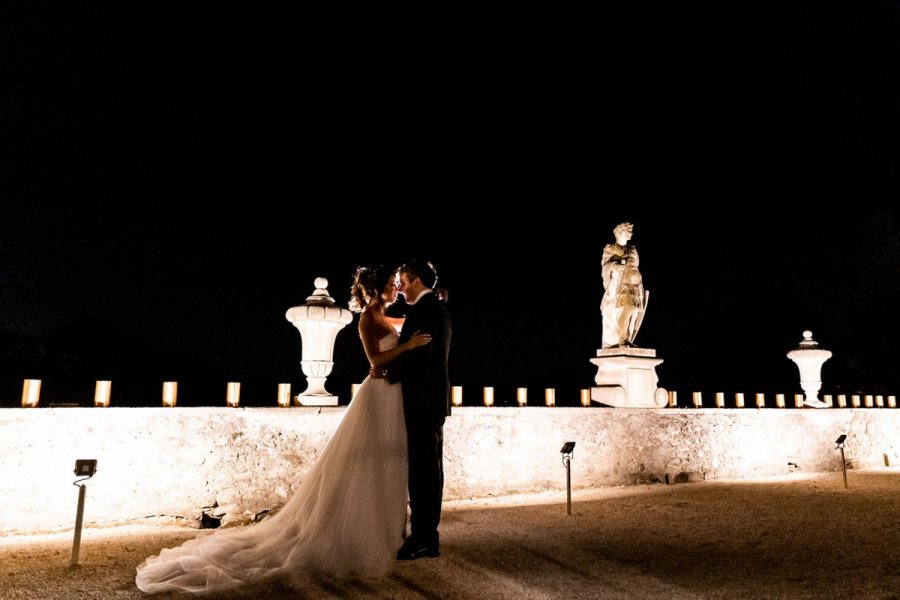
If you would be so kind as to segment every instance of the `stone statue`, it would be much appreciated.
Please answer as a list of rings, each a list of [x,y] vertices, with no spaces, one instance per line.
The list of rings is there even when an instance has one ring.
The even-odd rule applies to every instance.
[[[604,248],[602,258],[602,274],[605,291],[600,306],[602,314],[602,348],[632,347],[643,318],[650,293],[644,290],[639,269],[639,258],[635,246],[629,242],[633,232],[633,224],[625,222],[620,224],[614,229],[615,243],[607,244]]]

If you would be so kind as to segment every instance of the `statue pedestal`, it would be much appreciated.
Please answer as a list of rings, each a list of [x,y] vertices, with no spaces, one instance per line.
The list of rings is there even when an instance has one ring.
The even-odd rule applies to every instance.
[[[595,379],[597,386],[591,388],[591,400],[608,406],[630,408],[660,408],[668,405],[668,392],[663,388],[657,387],[658,379],[655,368],[664,361],[658,358],[654,349],[628,347],[624,348],[605,348],[597,351],[597,357],[590,360],[598,369]]]

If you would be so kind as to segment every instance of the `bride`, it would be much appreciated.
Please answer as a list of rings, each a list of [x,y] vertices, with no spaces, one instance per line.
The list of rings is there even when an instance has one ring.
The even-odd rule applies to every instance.
[[[367,377],[347,408],[341,422],[311,469],[304,477],[292,497],[276,515],[256,525],[216,531],[150,557],[137,567],[136,586],[147,593],[174,591],[205,593],[226,590],[271,578],[302,573],[325,573],[341,577],[379,577],[390,571],[405,534],[407,495],[407,442],[400,383],[390,384],[387,379]],[[405,351],[430,343],[430,335],[416,333],[408,342],[398,346],[398,335],[385,316],[385,308],[397,300],[396,272],[389,269],[360,267],[356,271],[351,289],[350,309],[360,313],[359,335],[372,368],[381,368]]]

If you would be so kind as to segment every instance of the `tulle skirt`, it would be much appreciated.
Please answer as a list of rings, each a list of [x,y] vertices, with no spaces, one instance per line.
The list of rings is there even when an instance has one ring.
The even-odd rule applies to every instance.
[[[277,514],[258,524],[232,529],[224,529],[207,536],[199,537],[149,558],[137,567],[136,584],[143,592],[181,591],[203,593],[225,590],[275,577],[319,573],[343,577],[380,577],[390,572],[405,532],[407,492],[407,446],[401,387],[386,380],[367,378],[348,407],[336,431],[291,498]]]

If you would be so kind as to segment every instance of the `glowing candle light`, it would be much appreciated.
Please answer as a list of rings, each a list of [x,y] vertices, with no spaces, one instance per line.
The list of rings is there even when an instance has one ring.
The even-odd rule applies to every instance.
[[[892,408],[896,408],[896,396],[894,395],[889,395],[887,399],[887,401],[888,407]]]
[[[872,395],[868,394],[864,395],[864,403],[865,407],[870,408],[874,407],[874,400]]]
[[[518,406],[527,406],[527,388],[521,387],[517,389],[517,402]]]
[[[884,408],[884,400],[883,395],[876,395],[875,398],[875,405],[880,408]]]
[[[776,402],[776,407],[780,408],[784,408],[785,406],[785,398],[784,394],[776,394],[775,398]]]
[[[692,403],[695,408],[702,408],[702,392],[692,392]]]
[[[483,396],[483,401],[485,406],[488,407],[493,406],[494,402],[494,387],[484,387]]]
[[[736,393],[735,396],[735,404],[737,408],[743,408],[745,405],[744,398],[744,394],[742,393]]]
[[[545,388],[545,400],[547,407],[551,407],[555,406],[555,388]]]
[[[718,392],[715,395],[715,404],[717,408],[723,408],[724,406],[724,393]]]
[[[452,386],[451,401],[454,406],[461,406],[463,401],[463,386]]]
[[[285,408],[290,406],[291,396],[291,383],[278,383],[277,402],[277,406]]]
[[[757,393],[756,396],[756,407],[761,408],[765,407],[765,398],[763,393]]]
[[[854,395],[851,395],[851,403],[853,408],[859,408],[860,406],[860,395],[856,394],[852,394]]]
[[[846,399],[846,395],[840,393],[837,397],[837,401],[839,409],[840,408],[845,408],[847,405]]]
[[[580,394],[581,406],[587,407],[591,405],[590,389],[581,389]]]
[[[177,382],[163,382],[163,396],[162,400],[163,406],[170,407],[175,407],[177,400]]]
[[[108,407],[110,403],[111,385],[111,381],[96,381],[95,387],[94,406],[99,407]]]
[[[351,400],[354,399],[358,392],[361,386],[361,384],[355,383],[351,385]]]
[[[41,379],[25,379],[23,385],[22,402],[21,400],[22,407],[26,407],[34,408],[38,406],[40,394],[41,383]]]
[[[803,405],[805,397],[804,394],[795,394],[794,397],[794,403],[796,408],[801,408]]]
[[[236,408],[239,404],[240,394],[240,382],[229,382],[227,385],[226,403],[228,407]]]
[[[677,392],[675,391],[669,391],[669,395],[668,404],[669,407],[677,407]]]
[[[832,395],[828,394],[829,395],[823,395],[823,402],[825,402],[826,406],[830,408],[833,407],[833,399]]]

